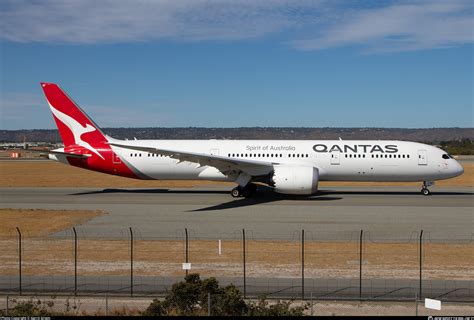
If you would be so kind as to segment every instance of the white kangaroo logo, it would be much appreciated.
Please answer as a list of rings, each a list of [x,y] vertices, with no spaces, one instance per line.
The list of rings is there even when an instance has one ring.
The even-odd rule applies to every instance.
[[[89,124],[84,127],[77,121],[71,117],[59,111],[52,106],[48,101],[50,107],[53,114],[64,124],[70,129],[73,134],[74,138],[75,144],[81,146],[90,151],[94,153],[104,160],[104,157],[88,143],[82,140],[81,138],[83,134],[95,131],[97,129]]]

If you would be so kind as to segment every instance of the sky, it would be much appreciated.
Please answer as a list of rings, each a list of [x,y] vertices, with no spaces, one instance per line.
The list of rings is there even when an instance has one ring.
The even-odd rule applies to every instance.
[[[255,0],[251,1],[211,0],[154,1],[148,0],[121,1],[105,0],[47,0],[41,1],[3,0],[0,4],[0,129],[55,129],[53,120],[38,82],[57,82],[101,127],[396,127],[400,128],[473,127],[474,89],[474,1],[354,1],[350,0],[312,1]]]

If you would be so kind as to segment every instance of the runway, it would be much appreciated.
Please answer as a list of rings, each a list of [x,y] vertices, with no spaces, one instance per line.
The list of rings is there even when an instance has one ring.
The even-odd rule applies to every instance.
[[[471,239],[474,227],[473,198],[473,188],[432,188],[433,196],[421,196],[417,187],[389,187],[381,188],[359,187],[344,187],[325,188],[313,197],[289,197],[262,190],[256,197],[248,199],[233,199],[226,188],[210,186],[206,188],[176,189],[112,189],[90,188],[0,188],[0,203],[3,208],[78,209],[106,211],[110,214],[100,216],[77,228],[84,235],[92,237],[123,237],[123,232],[131,226],[141,238],[175,238],[183,236],[184,228],[188,228],[191,237],[202,239],[231,239],[239,237],[242,229],[246,229],[249,239],[260,239],[293,240],[296,233],[304,229],[309,239],[326,240],[355,240],[361,228],[371,239],[388,240],[413,239],[415,233],[423,229],[426,237],[434,241],[453,242]]]

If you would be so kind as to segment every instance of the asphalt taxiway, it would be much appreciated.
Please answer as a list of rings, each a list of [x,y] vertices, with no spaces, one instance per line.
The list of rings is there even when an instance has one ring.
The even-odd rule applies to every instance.
[[[355,240],[361,228],[374,239],[381,240],[412,239],[422,228],[426,238],[447,242],[472,239],[474,227],[474,194],[472,188],[432,188],[433,194],[429,196],[422,196],[416,187],[343,187],[325,188],[317,195],[310,197],[283,196],[263,190],[255,198],[232,198],[227,188],[211,186],[185,189],[113,189],[91,188],[0,188],[0,203],[2,208],[75,209],[104,210],[110,213],[96,218],[79,227],[81,234],[93,237],[123,237],[124,231],[132,226],[142,238],[180,238],[187,227],[193,238],[208,239],[230,239],[240,237],[241,229],[246,229],[249,238],[261,239],[292,240],[301,229],[305,229],[307,237],[320,240]]]

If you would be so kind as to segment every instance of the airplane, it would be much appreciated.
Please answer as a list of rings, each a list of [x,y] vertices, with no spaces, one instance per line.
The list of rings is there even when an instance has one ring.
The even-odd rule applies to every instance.
[[[117,140],[103,133],[99,127],[57,84],[41,82],[41,86],[63,141],[65,147],[49,151],[49,159],[81,168],[124,177],[149,180],[204,180],[236,182],[237,186],[230,191],[232,197],[250,197],[255,193],[258,183],[270,186],[276,193],[296,195],[311,195],[318,192],[318,181],[422,182],[421,194],[430,195],[429,187],[437,180],[453,178],[462,174],[465,170],[451,155],[436,147],[415,142],[383,140],[201,140]]]

